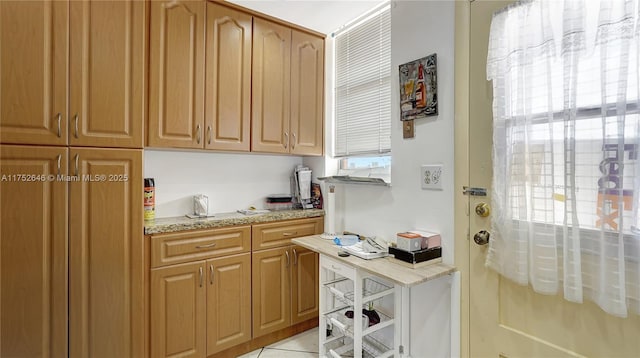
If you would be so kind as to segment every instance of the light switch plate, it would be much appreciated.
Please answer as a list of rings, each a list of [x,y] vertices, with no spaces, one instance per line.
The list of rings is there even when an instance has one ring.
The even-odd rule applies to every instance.
[[[422,189],[435,190],[443,190],[442,185],[443,164],[431,164],[429,165],[421,165],[421,183]]]

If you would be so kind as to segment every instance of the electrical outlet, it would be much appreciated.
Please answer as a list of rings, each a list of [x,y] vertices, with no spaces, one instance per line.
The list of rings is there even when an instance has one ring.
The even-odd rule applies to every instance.
[[[438,190],[442,190],[442,183],[443,165],[439,164],[435,164],[431,165],[421,165],[421,183],[422,189]]]

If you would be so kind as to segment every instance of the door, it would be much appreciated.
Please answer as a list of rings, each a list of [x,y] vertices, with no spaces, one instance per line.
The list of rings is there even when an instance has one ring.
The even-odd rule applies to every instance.
[[[206,329],[206,295],[204,267],[204,261],[174,265],[158,269],[151,270],[151,302],[150,313],[151,357],[206,357],[205,347]]]
[[[251,339],[251,253],[223,257],[206,261],[206,267],[208,271],[207,294],[207,356],[248,341]]]
[[[67,357],[67,349],[67,183],[53,177],[67,173],[67,148],[54,147],[12,146],[2,145],[0,165],[0,200],[2,209],[0,213],[0,343],[0,357]]]
[[[70,1],[70,127],[70,145],[81,146],[143,148],[143,124],[145,109],[146,76],[145,55],[147,27],[144,1],[137,0],[115,1],[87,1]]]
[[[205,148],[221,150],[250,151],[251,87],[252,30],[252,16],[248,14],[214,3],[208,2],[207,6],[206,45],[206,94],[205,109],[206,137]]]
[[[290,326],[291,319],[290,292],[290,273],[291,255],[289,247],[278,248],[258,251],[252,253],[252,271],[253,337],[255,338]]]
[[[252,129],[252,143],[251,150],[255,152],[289,153],[290,102],[290,65],[291,43],[291,29],[259,18],[255,18],[253,30]]]
[[[149,122],[148,145],[154,147],[202,148],[204,116],[203,109],[204,91],[205,1],[181,1],[151,1],[151,11],[149,97]]]
[[[487,246],[476,245],[471,238],[469,249],[469,315],[470,357],[548,357],[571,356],[636,357],[640,351],[640,317],[634,316],[623,319],[606,314],[592,302],[577,304],[566,301],[560,296],[550,296],[534,293],[531,288],[517,285],[484,267]],[[486,80],[486,63],[489,31],[493,12],[508,5],[502,1],[475,1],[470,4],[470,42],[469,71],[470,76],[469,125],[468,132],[474,134],[469,137],[469,186],[489,188],[491,184],[492,102],[491,84]],[[482,202],[490,203],[491,197],[469,197],[470,209],[469,223],[471,237],[480,230],[490,230],[490,217],[480,217],[474,213],[474,208]]]
[[[144,286],[142,160],[142,150],[70,148],[70,174],[77,175],[70,184],[70,277],[70,357],[138,357],[144,355]]]
[[[292,310],[292,324],[296,324],[310,319],[318,317],[319,307],[319,255],[310,250],[297,245],[293,245],[291,250],[293,255],[292,270],[292,283],[291,288],[292,300],[291,304]]]
[[[324,75],[324,39],[300,31],[292,30],[291,76],[291,140],[291,153],[298,155],[322,155],[323,151]]]
[[[68,1],[0,1],[0,142],[5,143],[51,145],[67,145],[67,69],[66,60],[68,52]]]

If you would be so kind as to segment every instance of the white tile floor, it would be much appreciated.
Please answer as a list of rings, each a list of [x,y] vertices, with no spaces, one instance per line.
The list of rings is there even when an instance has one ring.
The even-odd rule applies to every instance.
[[[316,328],[306,331],[297,335],[275,343],[238,357],[239,358],[289,358],[317,358],[319,350],[318,345],[318,328]]]

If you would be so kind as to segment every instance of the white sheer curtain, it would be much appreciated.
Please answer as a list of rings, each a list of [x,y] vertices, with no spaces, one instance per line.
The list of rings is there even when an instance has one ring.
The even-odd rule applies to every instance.
[[[631,313],[640,314],[640,165],[638,161],[640,149],[640,59],[640,0],[573,0],[541,1],[520,1],[495,14],[492,21],[486,73],[493,86],[493,176],[492,199],[494,211],[487,265],[508,278],[544,294],[562,294],[567,300],[575,302],[593,301],[608,313],[624,317]]]

